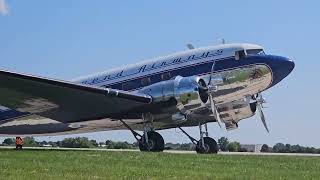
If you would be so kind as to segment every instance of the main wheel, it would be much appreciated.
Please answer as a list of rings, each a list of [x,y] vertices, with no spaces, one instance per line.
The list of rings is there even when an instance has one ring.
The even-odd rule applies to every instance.
[[[202,146],[201,141],[200,139],[198,142],[196,148],[196,152],[202,154],[216,154],[218,151],[218,146],[216,141],[212,138],[208,137],[204,137],[204,147]]]
[[[158,133],[154,131],[150,131],[147,133],[148,137],[148,144],[147,144],[145,139],[145,135],[144,134],[140,141],[139,146],[140,151],[147,151],[156,152],[160,152],[164,150],[164,141],[162,136]]]

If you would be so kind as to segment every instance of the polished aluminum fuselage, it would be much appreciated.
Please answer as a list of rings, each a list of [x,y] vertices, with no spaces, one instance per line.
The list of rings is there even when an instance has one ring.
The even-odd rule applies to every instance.
[[[273,80],[271,67],[265,61],[258,61],[246,62],[246,60],[237,60],[233,57],[236,51],[246,49],[262,49],[261,46],[246,44],[236,44],[232,45],[225,45],[210,47],[196,49],[158,58],[154,60],[148,61],[127,67],[121,68],[115,70],[78,79],[77,82],[105,87],[120,88],[119,83],[123,85],[131,81],[135,81],[142,77],[147,78],[161,74],[181,70],[175,75],[186,76],[197,76],[204,80],[207,84],[212,73],[212,79],[211,83],[216,86],[217,90],[212,94],[218,106],[229,106],[239,101],[244,101],[246,98],[263,91],[271,86]],[[207,111],[199,110],[199,113],[195,113],[189,116],[189,118],[186,122],[176,121],[172,117],[178,111],[175,106],[170,107],[166,107],[153,113],[153,118],[155,129],[163,129],[176,127],[178,124],[184,126],[194,126],[201,122],[212,122],[216,121],[211,115],[210,108],[206,107]],[[230,121],[236,122],[254,115],[254,112],[240,113],[235,113],[237,109],[231,108],[228,113]],[[141,129],[143,121],[140,117],[131,125],[137,129]],[[212,67],[214,61],[216,63],[217,69],[212,72]],[[132,91],[139,91],[142,87],[130,89]],[[126,121],[130,124],[133,120],[129,119]],[[186,72],[186,69],[191,72]],[[226,122],[228,120],[224,118]],[[118,76],[120,74],[123,76]]]
[[[212,93],[214,100],[224,113],[225,118],[222,118],[223,122],[227,123],[231,122],[236,123],[255,114],[245,108],[248,98],[271,87],[279,82],[291,72],[294,65],[290,64],[288,58],[266,55],[248,56],[247,58],[239,60],[235,60],[235,52],[240,50],[253,49],[262,49],[261,46],[246,44],[227,44],[217,46],[194,49],[159,58],[101,73],[79,78],[73,81],[74,82],[92,86],[105,87],[134,92],[139,92],[143,87],[164,81],[166,76],[168,80],[177,76],[189,77],[190,76],[198,76],[208,83],[211,74],[211,84],[216,87],[216,91]],[[27,126],[31,124],[34,125],[34,133],[30,132],[29,134],[36,135],[80,133],[109,130],[126,129],[117,119],[96,119],[87,121],[67,123],[68,122],[61,122],[35,117],[10,121],[6,123],[1,124],[0,128],[6,126],[11,127],[23,124]],[[206,107],[193,114],[185,121],[177,121],[173,117],[177,110],[175,105],[152,110],[152,117],[155,129],[162,129],[173,128],[179,126],[194,126],[200,123],[217,121],[211,115],[210,108]],[[135,129],[141,129],[143,122],[140,116],[132,115],[128,114],[124,120]],[[63,130],[66,126],[74,130]],[[57,129],[53,132],[49,129],[53,127]],[[215,62],[215,69],[212,71],[212,66]],[[53,133],[42,133],[47,131]],[[49,123],[51,126],[44,126]]]

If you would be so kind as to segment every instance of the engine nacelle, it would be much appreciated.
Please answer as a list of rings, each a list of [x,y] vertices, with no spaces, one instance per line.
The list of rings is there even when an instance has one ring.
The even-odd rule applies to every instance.
[[[204,80],[199,77],[195,76],[185,77],[178,76],[174,79],[165,81],[163,81],[143,88],[138,92],[147,94],[152,96],[154,103],[166,102],[174,99],[176,102],[176,106],[180,112],[186,115],[199,108],[205,107],[205,104],[208,100],[208,95],[206,89],[206,84]]]

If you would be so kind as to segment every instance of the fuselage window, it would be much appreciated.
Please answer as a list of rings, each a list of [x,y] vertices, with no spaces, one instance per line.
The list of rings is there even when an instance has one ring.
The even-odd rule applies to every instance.
[[[111,88],[111,86],[109,85],[105,85],[101,87],[105,88]]]
[[[246,58],[246,54],[244,50],[239,50],[241,51],[236,51],[235,54],[235,58],[236,60],[245,59]]]
[[[143,86],[147,86],[151,84],[151,79],[148,77],[141,79],[141,85]]]
[[[248,55],[265,55],[264,51],[261,49],[247,49],[246,52]]]
[[[165,72],[167,73],[161,74],[161,79],[162,81],[171,79],[171,75],[170,72]]]
[[[126,82],[122,84],[122,90],[129,90],[134,89],[135,85],[134,82],[129,82],[131,81],[127,82]]]

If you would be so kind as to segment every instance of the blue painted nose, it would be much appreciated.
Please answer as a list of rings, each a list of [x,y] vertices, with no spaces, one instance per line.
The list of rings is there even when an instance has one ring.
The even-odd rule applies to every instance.
[[[295,64],[292,60],[285,57],[277,56],[269,56],[268,58],[272,61],[270,61],[272,65],[271,66],[272,71],[273,75],[273,81],[271,86],[273,86],[280,82],[280,81],[286,77],[291,73],[295,66]]]

